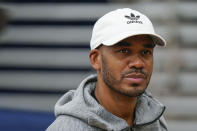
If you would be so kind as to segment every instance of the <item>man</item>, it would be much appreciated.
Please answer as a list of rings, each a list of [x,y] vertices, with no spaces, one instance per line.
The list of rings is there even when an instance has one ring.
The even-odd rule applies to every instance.
[[[58,101],[55,107],[55,114],[57,118],[47,130],[50,131],[97,131],[101,130],[120,131],[167,131],[166,123],[162,115],[165,109],[163,105],[151,96],[146,90],[151,77],[153,66],[153,50],[156,45],[165,46],[165,40],[155,33],[151,21],[146,16],[137,11],[127,8],[123,9],[119,9],[108,13],[102,17],[95,23],[92,34],[91,43],[90,41],[91,50],[89,56],[90,62],[93,68],[97,71],[97,75],[92,75],[83,80],[77,89],[68,92]]]

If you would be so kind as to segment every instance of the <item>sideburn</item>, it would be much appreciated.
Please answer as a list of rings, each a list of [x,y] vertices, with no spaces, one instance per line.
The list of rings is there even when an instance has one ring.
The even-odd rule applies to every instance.
[[[108,66],[107,61],[103,55],[101,57],[102,61],[101,76],[104,82],[109,88],[113,89],[113,85],[116,84],[117,80],[115,79],[113,74],[112,73],[112,72]]]

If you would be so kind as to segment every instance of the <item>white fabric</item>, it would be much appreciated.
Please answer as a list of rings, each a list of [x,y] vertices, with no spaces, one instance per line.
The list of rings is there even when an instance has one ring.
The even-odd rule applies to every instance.
[[[133,10],[128,8],[124,8],[122,9],[118,9],[110,12],[101,17],[95,24],[93,28],[92,35],[90,43],[91,50],[97,48],[98,46],[102,44],[108,46],[109,46],[113,45],[126,38],[129,37],[137,35],[141,35],[143,34],[152,36],[153,40],[156,45],[164,46],[166,43],[164,39],[162,37],[155,33],[154,28],[151,22],[148,17],[147,17],[143,14],[135,10]]]

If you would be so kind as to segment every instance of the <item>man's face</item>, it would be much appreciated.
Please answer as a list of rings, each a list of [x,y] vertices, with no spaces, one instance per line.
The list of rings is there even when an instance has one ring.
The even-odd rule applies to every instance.
[[[129,96],[132,97],[136,97],[142,94],[148,86],[152,72],[153,66],[153,50],[155,45],[154,45],[152,40],[149,36],[143,35],[138,35],[140,36],[136,36],[130,37],[122,41],[115,45],[111,46],[101,46],[99,50],[101,51],[101,62],[100,75],[102,80],[105,84],[106,86],[119,93],[123,95]]]

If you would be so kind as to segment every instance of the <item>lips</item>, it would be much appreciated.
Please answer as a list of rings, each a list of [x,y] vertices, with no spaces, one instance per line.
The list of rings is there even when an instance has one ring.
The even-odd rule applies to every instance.
[[[145,80],[146,76],[144,74],[138,73],[130,73],[132,74],[127,74],[125,77],[125,79],[133,83],[138,83],[139,84]]]

